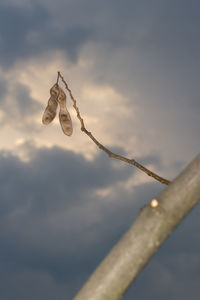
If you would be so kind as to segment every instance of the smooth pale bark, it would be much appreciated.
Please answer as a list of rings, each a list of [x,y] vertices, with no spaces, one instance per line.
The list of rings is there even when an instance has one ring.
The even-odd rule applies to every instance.
[[[169,235],[173,232],[175,228],[182,220],[200,200],[200,153],[186,168],[161,194],[156,197],[157,202],[151,201],[141,209],[140,213],[136,220],[128,231],[114,247],[108,255],[98,267],[73,300],[112,300],[121,299],[124,293],[132,282],[141,271]]]

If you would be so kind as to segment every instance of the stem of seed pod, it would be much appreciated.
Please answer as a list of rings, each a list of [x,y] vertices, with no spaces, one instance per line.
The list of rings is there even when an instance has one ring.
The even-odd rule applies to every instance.
[[[57,85],[59,80],[60,74],[60,72],[58,71],[57,79],[56,83]]]

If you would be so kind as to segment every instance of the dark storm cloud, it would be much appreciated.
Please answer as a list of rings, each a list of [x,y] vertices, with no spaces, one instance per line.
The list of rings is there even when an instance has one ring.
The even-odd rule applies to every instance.
[[[157,80],[157,85],[162,85],[162,78],[171,85],[174,80],[178,91],[183,89],[185,94],[184,84],[187,80],[188,84],[186,98],[195,86],[194,77],[199,74],[199,62],[198,55],[200,48],[198,29],[200,25],[198,14],[200,6],[199,1],[162,1],[155,0],[147,1],[113,1],[60,1],[54,2],[32,2],[29,7],[5,4],[0,4],[0,17],[1,65],[10,65],[19,59],[38,55],[57,49],[63,50],[74,61],[80,53],[81,46],[90,41],[103,45],[109,45],[107,53],[103,53],[102,60],[99,56],[100,70],[104,60],[109,67],[110,54],[121,50],[122,54],[126,48],[132,51],[132,58],[121,57],[128,74],[130,68],[135,69],[132,73],[132,78],[138,85],[146,82],[146,77],[151,80]],[[113,83],[118,84],[116,76],[121,76],[117,70],[119,64],[115,61],[116,65],[111,64],[110,73],[106,71],[110,78],[103,78],[107,81],[113,77]],[[194,95],[190,101],[198,102],[199,95]],[[138,69],[137,76],[133,73]],[[182,80],[178,79],[181,75]]]
[[[30,95],[30,91],[28,87],[24,85],[20,84],[16,84],[13,88],[12,92],[14,95],[12,96],[16,97],[12,99],[13,106],[17,106],[17,110],[19,111],[20,117],[21,118],[31,115],[32,115],[40,111],[41,107],[41,106],[36,100],[32,99]],[[12,103],[11,105],[11,111],[12,109]],[[14,103],[15,101],[15,105]]]
[[[184,159],[188,156],[188,161],[196,154],[199,148],[199,113],[200,95],[199,90],[200,62],[199,58],[200,42],[199,32],[200,20],[198,13],[200,6],[199,1],[173,1],[126,1],[126,5],[121,1],[111,2],[107,5],[99,4],[95,17],[89,21],[94,21],[96,33],[93,46],[94,65],[93,70],[95,78],[98,83],[111,85],[124,96],[124,104],[133,109],[139,106],[139,113],[136,117],[137,133],[145,142],[149,140],[149,132],[153,131],[157,134],[152,136],[148,143],[162,148],[161,152],[167,153],[168,158],[176,155],[175,160]]]
[[[87,161],[81,156],[57,148],[36,150],[32,145],[26,145],[32,158],[30,162],[26,163],[21,162],[17,157],[11,155],[7,152],[1,153],[0,162],[1,166],[0,183],[1,196],[0,200],[1,224],[0,237],[2,244],[0,257],[3,271],[0,275],[4,283],[1,289],[6,299],[13,296],[4,288],[9,286],[4,274],[8,274],[9,278],[15,278],[14,282],[18,282],[26,271],[31,280],[35,273],[42,277],[43,272],[49,276],[55,286],[60,286],[64,283],[71,286],[73,290],[82,277],[89,273],[98,258],[98,253],[104,252],[119,234],[116,229],[120,227],[120,221],[115,217],[113,221],[108,220],[102,225],[102,220],[106,219],[104,215],[112,216],[116,209],[108,205],[108,213],[104,213],[105,202],[101,204],[101,199],[94,195],[94,189],[109,186],[128,177],[133,170],[126,166],[120,170],[113,169],[111,160],[102,155],[98,156],[94,162]],[[29,291],[23,286],[18,286],[16,298],[20,298],[21,290],[25,289],[22,299],[26,299]],[[99,243],[97,254],[91,258],[96,242]],[[108,241],[108,246],[102,244],[104,240]],[[55,289],[49,299],[55,297]],[[111,231],[114,231],[113,237],[109,236]],[[41,290],[38,299],[42,299],[42,295]],[[64,292],[61,299],[67,297]],[[40,279],[45,285],[45,278]],[[49,294],[47,288],[45,295]],[[71,300],[71,295],[66,298]]]
[[[29,47],[27,39],[28,33],[41,30],[45,25],[48,18],[48,15],[43,7],[39,5],[35,5],[30,9],[11,5],[7,4],[0,4],[0,41],[1,45],[0,49],[1,63],[3,65],[10,65],[14,62],[19,58],[23,58],[32,54],[35,53],[34,45],[31,47]]]
[[[33,116],[41,110],[42,106],[36,100],[31,97],[29,88],[22,84],[17,83],[11,84],[2,80],[0,83],[1,92],[0,103],[0,109],[2,113],[2,117],[1,124],[8,125],[16,129],[28,130],[30,131],[37,130],[37,126],[30,120]]]
[[[200,8],[200,3],[196,1],[179,0],[175,1],[135,1],[92,1],[84,1],[84,4],[79,1],[75,1],[61,2],[57,9],[54,6],[54,16],[61,16],[60,21],[61,27],[66,28],[70,19],[70,15],[65,21],[64,15],[67,10],[75,17],[70,21],[74,26],[81,23],[83,27],[94,29],[88,40],[99,46],[94,50],[100,49],[97,53],[95,59],[95,75],[97,80],[110,83],[118,89],[120,88],[131,100],[131,94],[133,90],[139,90],[142,95],[138,100],[139,103],[143,102],[147,109],[151,110],[160,105],[166,109],[171,105],[176,108],[180,106],[187,109],[189,107],[199,108],[200,99],[198,85],[198,79],[200,75],[200,64],[199,60],[200,44],[199,32],[200,22],[198,13]]]
[[[6,80],[2,78],[0,78],[0,100],[1,98],[0,102],[2,102],[2,98],[4,98],[5,97],[8,90],[8,84]]]
[[[1,272],[0,270],[1,294],[6,299],[11,300],[15,294],[16,299],[26,299],[31,290],[31,300],[36,294],[38,299],[55,299],[55,294],[59,295],[59,299],[71,299],[96,266],[114,244],[128,228],[138,213],[139,209],[160,191],[164,188],[158,183],[151,183],[135,187],[129,191],[116,186],[116,182],[125,182],[136,169],[123,164],[119,170],[112,166],[112,160],[108,158],[102,153],[93,161],[87,161],[80,155],[55,147],[51,149],[37,149],[31,144],[26,144],[31,160],[27,162],[23,162],[8,152],[1,152],[0,159],[1,170],[0,175],[0,237],[1,243],[0,254]],[[161,289],[166,287],[156,285],[161,273],[164,278],[173,277],[169,282],[171,299],[176,299],[176,283],[183,287],[181,271],[182,272],[184,257],[188,259],[184,266],[187,270],[184,276],[184,284],[187,283],[188,291],[192,291],[193,285],[190,279],[191,275],[196,278],[200,277],[199,270],[194,266],[200,245],[197,236],[197,229],[199,221],[198,214],[194,212],[166,244],[157,255],[133,288],[134,292],[139,297],[142,292],[145,297],[150,294],[165,299]],[[95,190],[112,186],[114,185],[114,193],[101,198],[95,194]],[[148,162],[151,158],[142,158]],[[145,281],[146,290],[142,289]],[[153,285],[156,292],[151,291]],[[199,290],[195,287],[195,293]],[[148,284],[151,279],[152,285]]]
[[[52,150],[43,149],[35,151],[32,145],[28,144],[25,146],[32,157],[31,163],[23,163],[16,157],[10,155],[8,156],[1,156],[1,164],[5,171],[1,173],[1,188],[6,191],[2,199],[2,207],[9,207],[11,202],[12,206],[19,202],[30,201],[32,213],[43,213],[47,209],[54,212],[54,209],[61,209],[62,206],[67,207],[72,205],[78,201],[82,201],[80,196],[87,197],[88,187],[92,190],[96,188],[106,187],[115,182],[124,178],[125,174],[130,175],[131,170],[127,167],[119,172],[113,172],[111,165],[111,160],[106,161],[102,156],[97,157],[94,162],[84,160],[82,156],[78,156],[72,152],[67,152],[56,147],[51,149]],[[8,187],[9,184],[14,185],[15,183],[15,188],[11,190]],[[32,190],[28,189],[32,186]],[[35,185],[37,188],[33,189]]]
[[[196,103],[200,103],[199,89],[197,89],[200,72],[200,63],[199,59],[200,45],[199,29],[200,25],[200,21],[198,12],[200,8],[200,3],[197,1],[164,1],[152,19],[151,25],[148,28],[146,37],[138,44],[141,54],[147,65],[149,64],[150,69],[155,69],[152,74],[148,74],[150,80],[151,75],[153,80],[157,79],[157,85],[167,97],[164,96],[166,104],[181,105],[188,108],[194,105],[195,110]]]
[[[149,106],[159,102],[166,106],[170,104],[191,106],[191,104],[198,105],[200,102],[199,90],[197,89],[200,72],[200,63],[199,59],[200,45],[199,29],[200,25],[199,13],[200,3],[197,1],[190,1],[185,0],[181,1],[164,1],[126,1],[126,5],[123,1],[109,1],[109,5],[101,6],[98,13],[102,15],[102,19],[98,18],[99,23],[96,22],[96,34],[94,39],[99,40],[103,43],[108,44],[107,52],[103,52],[104,56],[99,58],[97,69],[105,69],[105,65],[107,66],[103,81],[110,82],[118,87],[125,88],[124,93],[128,92],[129,98],[130,80],[133,84],[130,90],[137,89],[142,91],[143,98],[148,100]],[[116,52],[121,52],[120,56],[114,59]],[[123,76],[130,78],[127,80],[123,80]],[[127,48],[129,51],[127,55]]]
[[[76,59],[77,54],[81,46],[90,34],[90,30],[82,26],[74,24],[74,26],[70,26],[70,21],[68,17],[67,28],[61,29],[54,28],[52,23],[54,17],[49,12],[48,7],[41,4],[34,3],[29,6],[19,6],[15,3],[14,5],[8,4],[0,4],[0,59],[2,67],[11,67],[18,59],[22,60],[33,56],[37,56],[42,53],[50,51],[54,49],[60,49],[66,51],[66,52],[72,60]],[[65,14],[70,14],[67,10]]]
[[[86,206],[85,211],[83,210],[82,218],[94,218],[90,214],[95,213],[98,198],[93,194],[95,189],[109,186],[128,177],[132,171],[129,167],[124,167],[117,171],[111,168],[111,161],[101,155],[93,162],[87,161],[81,156],[56,148],[50,150],[44,149],[34,151],[34,148],[28,145],[30,155],[32,155],[32,160],[28,163],[23,163],[16,157],[5,153],[1,154],[0,162],[2,170],[0,176],[1,202],[1,223],[4,229],[1,232],[1,238],[7,236],[3,249],[6,249],[10,242],[16,243],[16,247],[2,253],[4,257],[10,256],[10,251],[17,256],[17,259],[26,261],[26,255],[30,260],[29,253],[25,254],[24,251],[31,251],[32,247],[43,252],[40,248],[47,247],[50,242],[49,254],[59,251],[51,238],[52,234],[62,245],[63,234],[70,234],[69,228],[60,228],[60,221],[72,228],[73,222],[78,223],[83,221],[75,218],[79,217],[79,208]],[[46,252],[40,255],[45,257],[43,264],[51,268],[50,258]],[[39,245],[46,234],[46,246]],[[18,252],[18,247],[22,247],[22,243],[26,248]],[[55,233],[58,229],[61,230],[59,238]],[[52,216],[56,217],[58,215],[57,223],[56,218],[51,220]],[[64,255],[62,249],[60,255]],[[37,267],[41,267],[41,263],[39,263]],[[49,226],[48,230],[48,221],[50,221]],[[33,263],[36,267],[37,263]],[[66,217],[62,214],[65,213]]]

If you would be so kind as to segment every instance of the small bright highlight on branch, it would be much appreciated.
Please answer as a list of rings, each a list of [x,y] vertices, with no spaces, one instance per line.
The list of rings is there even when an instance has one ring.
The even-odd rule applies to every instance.
[[[158,200],[156,199],[152,199],[151,203],[151,207],[155,208],[156,207],[158,206]]]

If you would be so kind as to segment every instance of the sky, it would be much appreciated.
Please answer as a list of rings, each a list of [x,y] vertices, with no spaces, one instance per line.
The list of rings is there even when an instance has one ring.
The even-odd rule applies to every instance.
[[[68,95],[67,104],[73,123],[73,135],[69,138],[62,133],[58,117],[48,126],[42,125],[42,116],[50,95],[49,91],[56,81],[58,70],[64,77],[72,91],[86,126],[101,143],[116,153],[135,159],[153,171],[170,180],[174,179],[198,153],[200,145],[199,132],[200,98],[199,85],[200,71],[199,0],[56,0],[1,0],[0,7],[0,204],[0,295],[3,300],[35,300],[72,299],[95,268],[135,220],[141,207],[161,192],[165,187],[134,167],[107,157],[80,129],[80,124]],[[199,300],[200,288],[200,269],[199,206],[197,206],[182,223],[164,244],[127,292],[123,299],[178,300]]]

